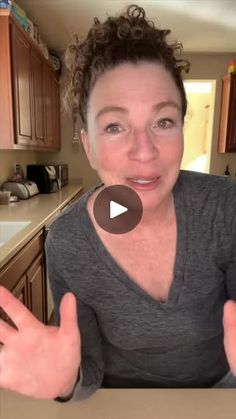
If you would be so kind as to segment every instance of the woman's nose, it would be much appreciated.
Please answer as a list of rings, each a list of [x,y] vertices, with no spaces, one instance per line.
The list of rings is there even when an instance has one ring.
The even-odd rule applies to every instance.
[[[129,144],[128,157],[133,160],[137,160],[144,163],[154,159],[158,156],[159,152],[159,147],[158,142],[156,136],[154,139],[152,134],[147,132],[148,131],[136,131],[131,136]]]

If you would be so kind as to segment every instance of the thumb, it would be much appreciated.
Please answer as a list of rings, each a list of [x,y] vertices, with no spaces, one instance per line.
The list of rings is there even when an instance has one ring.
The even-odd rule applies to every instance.
[[[223,323],[226,330],[233,328],[235,334],[236,332],[236,302],[232,300],[229,300],[225,303],[224,308]]]
[[[63,297],[60,304],[60,331],[67,333],[72,331],[75,327],[78,329],[77,310],[76,303],[76,299],[73,293],[71,292],[67,292]]]
[[[236,349],[235,351],[236,345],[236,302],[235,302],[231,300],[225,303],[224,308],[223,324],[224,326],[224,345],[226,354],[231,370],[236,377]]]

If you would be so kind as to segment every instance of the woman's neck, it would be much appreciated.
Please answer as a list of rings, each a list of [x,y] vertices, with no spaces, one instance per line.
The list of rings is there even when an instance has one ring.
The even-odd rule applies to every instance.
[[[143,230],[148,229],[155,226],[160,226],[164,227],[169,225],[169,223],[175,219],[175,210],[173,193],[171,192],[161,204],[156,208],[152,210],[144,210],[143,213],[141,220],[137,226],[138,231],[139,230]]]

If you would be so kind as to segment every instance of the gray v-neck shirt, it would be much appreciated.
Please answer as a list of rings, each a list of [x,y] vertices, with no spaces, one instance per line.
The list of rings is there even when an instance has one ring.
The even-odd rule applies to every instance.
[[[82,387],[77,393],[76,399],[80,398],[79,392],[86,388],[95,390],[100,386],[110,388],[189,388],[212,387],[229,369],[223,345],[223,328],[222,319],[224,302],[228,299],[236,299],[236,182],[219,176],[181,170],[173,191],[177,223],[177,244],[173,283],[166,303],[159,302],[152,297],[129,277],[108,252],[96,232],[86,207],[88,198],[101,184],[87,192],[52,224],[46,242],[47,269],[54,298],[56,319],[59,324],[59,304],[64,293],[71,290],[77,298],[78,322],[81,334],[82,350]],[[145,253],[142,261],[145,265]]]

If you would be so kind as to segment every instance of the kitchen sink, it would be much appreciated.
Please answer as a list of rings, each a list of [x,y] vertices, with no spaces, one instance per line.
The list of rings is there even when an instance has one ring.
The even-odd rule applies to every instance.
[[[0,221],[0,246],[3,245],[9,240],[22,230],[28,226],[31,222],[32,221]]]

